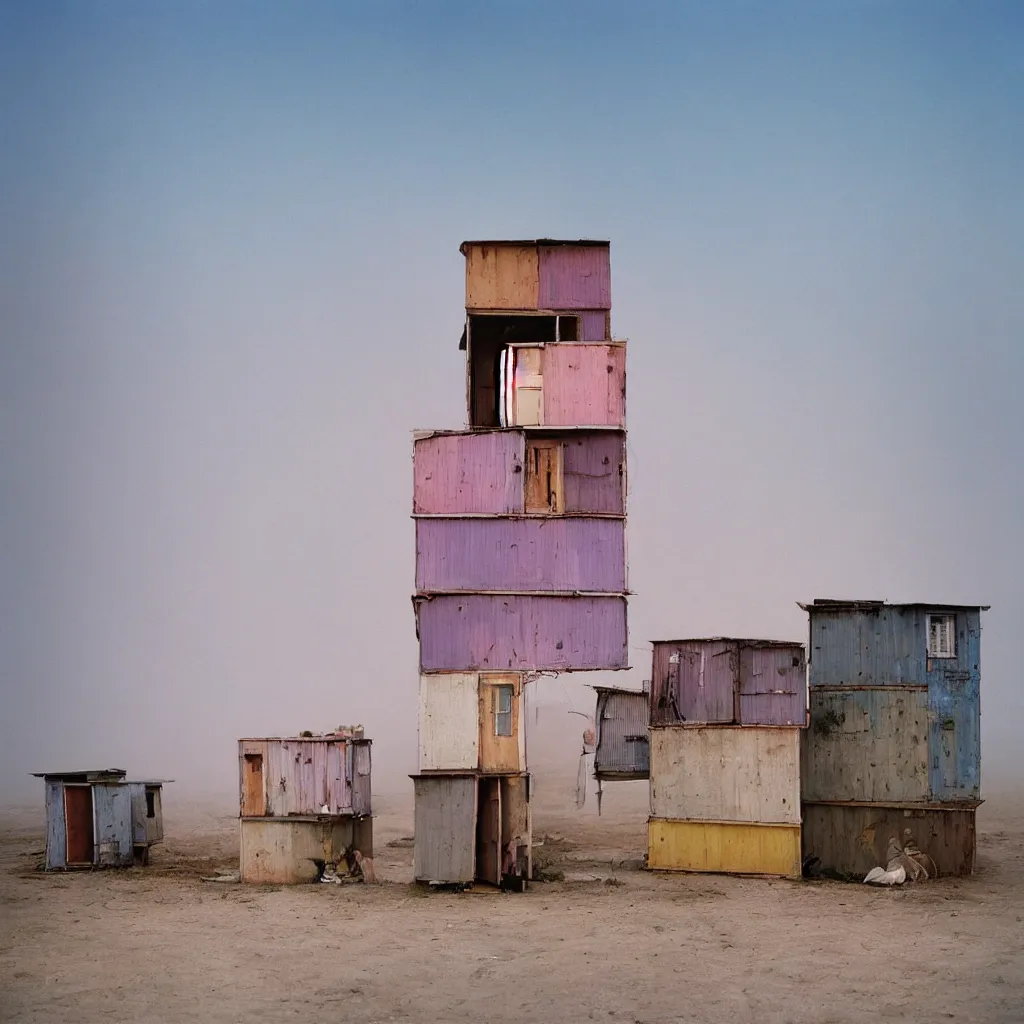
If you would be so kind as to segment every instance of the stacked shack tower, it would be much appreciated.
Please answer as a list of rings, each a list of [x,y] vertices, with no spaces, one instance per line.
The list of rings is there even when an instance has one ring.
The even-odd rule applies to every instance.
[[[416,624],[420,646],[419,769],[415,777],[415,874],[418,881],[442,884],[524,882],[530,875],[531,834],[524,692],[533,673],[623,669],[628,667],[625,531],[625,344],[610,337],[610,250],[607,241],[465,241],[460,250],[466,258],[466,319],[460,347],[466,354],[467,430],[418,433],[414,441],[414,516],[416,527]]]

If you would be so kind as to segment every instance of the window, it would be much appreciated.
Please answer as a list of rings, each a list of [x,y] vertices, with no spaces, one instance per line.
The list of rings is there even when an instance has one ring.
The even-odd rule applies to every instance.
[[[499,685],[492,688],[492,695],[495,736],[512,737],[514,687],[509,685]]]
[[[932,658],[956,658],[956,619],[954,614],[932,614],[927,616],[927,657]]]
[[[562,497],[563,483],[563,445],[561,441],[548,439],[532,439],[527,442],[526,454],[525,511],[531,513],[560,514],[565,510]]]
[[[156,817],[155,808],[155,791],[153,790],[147,789],[145,794],[146,798],[147,818],[151,819]]]

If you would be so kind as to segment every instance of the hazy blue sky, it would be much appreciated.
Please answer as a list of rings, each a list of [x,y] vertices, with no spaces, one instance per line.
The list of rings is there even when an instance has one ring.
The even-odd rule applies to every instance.
[[[650,637],[724,632],[806,638],[797,600],[833,596],[991,603],[982,646],[985,779],[1021,770],[1024,456],[1024,5],[981,2],[708,3],[0,3],[0,800],[43,799],[28,771],[109,764],[177,778],[185,790],[234,791],[236,737],[362,722],[375,739],[375,776],[382,786],[415,766],[416,648],[412,611],[411,430],[462,425],[465,414],[461,331],[464,237],[607,237],[612,240],[613,331],[628,340],[632,682],[648,676]]]

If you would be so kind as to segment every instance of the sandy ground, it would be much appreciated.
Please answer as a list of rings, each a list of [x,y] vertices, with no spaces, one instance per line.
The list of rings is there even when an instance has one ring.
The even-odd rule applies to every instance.
[[[573,780],[539,777],[534,812],[538,854],[565,873],[565,881],[534,884],[526,894],[423,893],[411,884],[411,798],[377,797],[376,866],[383,884],[260,888],[202,882],[202,876],[237,867],[237,826],[232,807],[180,803],[167,792],[167,839],[146,869],[66,874],[39,873],[43,834],[40,809],[0,814],[0,1020],[33,1022],[450,1021],[765,1022],[1024,1021],[1024,798],[992,794],[980,813],[979,870],[972,880],[941,880],[894,892],[831,882],[804,883],[723,877],[654,875],[635,867],[644,850],[645,783],[607,787],[601,818],[592,803],[577,812],[572,800]]]

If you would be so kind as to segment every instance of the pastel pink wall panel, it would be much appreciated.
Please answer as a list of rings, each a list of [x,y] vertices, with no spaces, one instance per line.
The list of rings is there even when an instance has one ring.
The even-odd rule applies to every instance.
[[[477,595],[443,595],[416,601],[421,668],[423,672],[456,671],[548,670],[552,671],[613,670],[628,668],[627,613],[625,598],[614,596],[519,596]]]
[[[625,346],[616,345],[558,343],[545,346],[543,364],[544,426],[625,426]]]
[[[626,589],[624,520],[601,518],[512,519],[504,518],[454,518],[450,519],[418,519],[416,525],[416,584],[418,592],[469,591],[586,591],[620,593]]]
[[[518,433],[490,432],[466,434],[435,435],[414,441],[414,514],[509,514],[523,511],[523,488],[524,436]]]
[[[610,272],[610,251],[609,247],[541,246],[539,250],[539,285],[538,304],[541,309],[565,310],[576,309],[609,309],[611,305]]]

